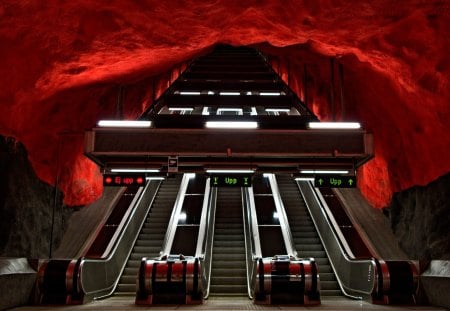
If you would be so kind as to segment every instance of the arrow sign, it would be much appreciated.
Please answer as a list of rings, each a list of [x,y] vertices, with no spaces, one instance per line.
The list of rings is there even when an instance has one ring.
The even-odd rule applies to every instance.
[[[314,186],[317,187],[338,188],[352,188],[356,187],[357,182],[356,181],[356,176],[352,176],[332,175],[321,175],[319,176],[315,176],[314,181]]]

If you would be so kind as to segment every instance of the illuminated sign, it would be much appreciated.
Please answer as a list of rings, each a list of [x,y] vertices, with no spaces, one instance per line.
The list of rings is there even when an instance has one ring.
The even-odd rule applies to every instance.
[[[145,174],[106,174],[104,175],[103,176],[103,185],[106,186],[144,186],[145,184]]]
[[[356,187],[356,176],[352,176],[330,175],[317,175],[314,179],[314,186],[317,187],[339,188],[352,188]]]
[[[218,175],[211,175],[210,180],[210,186],[213,187],[250,187],[252,184],[252,176],[250,175],[236,174],[222,174]]]

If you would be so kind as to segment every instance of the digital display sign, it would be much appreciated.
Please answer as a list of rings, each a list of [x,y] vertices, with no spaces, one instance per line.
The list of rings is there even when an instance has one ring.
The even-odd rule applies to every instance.
[[[210,186],[213,187],[250,187],[252,184],[252,176],[250,175],[236,174],[222,174],[218,175],[211,175],[210,178]]]
[[[338,188],[355,188],[356,186],[356,176],[352,176],[330,175],[317,175],[314,179],[314,186],[317,187]]]
[[[144,186],[145,184],[145,174],[106,174],[104,175],[103,176],[103,185],[106,186]]]

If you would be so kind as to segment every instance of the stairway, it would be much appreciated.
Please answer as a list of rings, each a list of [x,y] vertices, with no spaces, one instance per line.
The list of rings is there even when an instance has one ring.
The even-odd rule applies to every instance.
[[[322,296],[341,296],[342,294],[334,273],[308,211],[295,181],[292,177],[288,176],[277,175],[277,180],[279,189],[288,219],[294,242],[299,257],[307,258],[314,257],[318,265],[318,269],[320,281],[320,292]]]
[[[211,276],[210,295],[217,296],[247,296],[247,287],[244,232],[242,208],[241,188],[219,188],[217,199],[215,225],[213,248],[212,252],[213,256]]]
[[[166,232],[168,224],[180,186],[182,175],[178,175],[177,177],[164,180],[161,185],[149,213],[131,253],[114,295],[135,295],[136,291],[136,280],[140,263],[143,257],[153,258],[159,256]]]

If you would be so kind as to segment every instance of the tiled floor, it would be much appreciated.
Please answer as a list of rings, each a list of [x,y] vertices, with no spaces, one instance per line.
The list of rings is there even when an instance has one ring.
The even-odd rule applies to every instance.
[[[94,302],[79,306],[29,306],[11,309],[17,311],[62,310],[80,310],[111,310],[115,311],[122,310],[212,310],[304,310],[446,310],[443,308],[436,308],[428,306],[389,306],[375,305],[362,301],[357,301],[339,297],[327,298],[322,299],[321,305],[317,306],[285,305],[256,305],[250,300],[244,297],[236,297],[210,298],[201,305],[168,305],[146,306],[136,306],[134,303],[134,297],[114,297]]]

